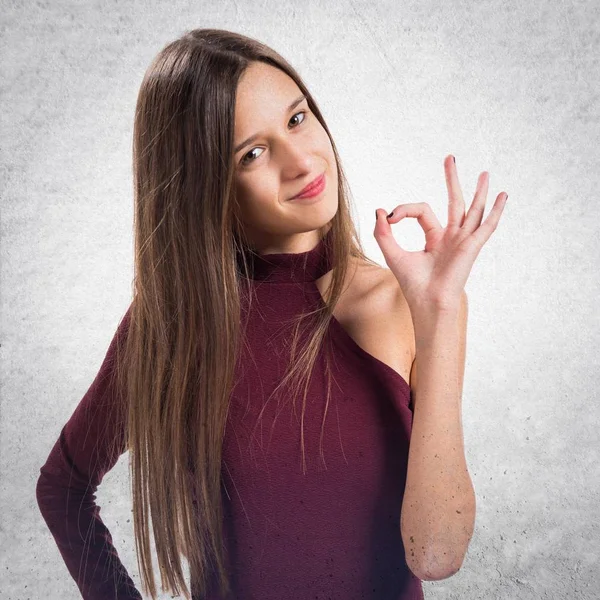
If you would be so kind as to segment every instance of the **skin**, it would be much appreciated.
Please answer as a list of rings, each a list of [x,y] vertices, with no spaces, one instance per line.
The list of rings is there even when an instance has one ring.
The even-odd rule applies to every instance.
[[[285,109],[303,93],[292,78],[278,69],[256,61],[250,65],[240,80],[236,97],[234,148],[256,132],[261,136],[234,155],[236,185],[240,215],[250,242],[259,254],[306,252],[315,247],[318,241],[318,230],[331,221],[338,209],[338,184],[336,160],[327,132],[311,112],[306,99],[290,111]],[[351,261],[344,286],[345,290],[335,308],[334,315],[361,347],[397,370],[405,379],[409,379],[413,341],[409,325],[410,317],[402,304],[401,309],[390,308],[391,298],[396,296],[397,282],[384,269],[368,267],[355,277],[359,263]],[[312,205],[288,201],[323,171],[326,176],[326,187],[320,202]],[[325,299],[332,275],[332,270],[315,282]],[[392,337],[386,318],[391,314],[398,315],[400,334]],[[239,165],[244,156],[249,160],[246,166]],[[381,286],[384,278],[389,279],[389,285]],[[372,292],[381,288],[381,294]]]
[[[474,490],[465,460],[462,427],[462,391],[465,361],[467,310],[467,298],[463,288],[475,258],[496,227],[507,196],[500,194],[489,217],[481,224],[487,191],[487,176],[480,180],[474,203],[466,216],[453,159],[448,156],[445,162],[450,203],[448,226],[442,229],[427,203],[398,205],[389,221],[378,210],[374,234],[402,294],[396,293],[398,310],[404,317],[386,321],[387,328],[397,333],[395,344],[406,349],[406,315],[410,314],[413,324],[413,372],[409,382],[415,401],[406,486],[401,512],[400,532],[409,568],[422,580],[446,579],[461,568],[474,528],[476,506]],[[270,65],[252,64],[240,81],[236,102],[234,145],[260,131],[260,137],[235,155],[239,210],[249,238],[260,253],[303,252],[312,249],[318,241],[318,229],[330,222],[338,208],[336,164],[329,138],[304,101],[289,112],[285,108],[302,93],[292,79]],[[426,252],[405,253],[394,240],[390,225],[406,217],[417,218],[426,235]],[[328,183],[321,201],[313,205],[288,201],[324,170]],[[251,149],[255,158],[247,167],[238,163]],[[377,337],[378,347],[386,347],[385,338]],[[417,356],[419,377],[418,388],[416,381]],[[297,112],[306,109],[305,120]],[[372,329],[363,323],[361,331]]]
[[[282,71],[264,63],[256,62],[250,65],[239,82],[236,99],[235,116],[234,148],[253,134],[259,134],[258,138],[234,154],[236,169],[235,179],[240,215],[247,235],[255,250],[260,254],[305,252],[315,247],[319,239],[319,229],[331,221],[338,209],[337,174],[335,156],[327,133],[310,109],[306,98],[289,112],[287,107],[303,93],[294,81]],[[288,201],[324,171],[326,179],[326,186],[319,202],[312,204]],[[245,157],[246,164],[240,164]]]

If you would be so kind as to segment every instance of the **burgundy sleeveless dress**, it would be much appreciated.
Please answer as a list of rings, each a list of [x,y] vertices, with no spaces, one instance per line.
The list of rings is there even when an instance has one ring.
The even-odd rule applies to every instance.
[[[232,595],[223,599],[214,581],[206,599],[200,597],[190,582],[194,600],[357,600],[423,600],[422,583],[407,566],[399,527],[413,414],[409,384],[396,371],[361,348],[334,317],[325,338],[333,352],[331,395],[324,424],[327,379],[324,347],[320,351],[310,383],[304,416],[304,467],[301,458],[302,385],[295,408],[284,387],[264,405],[267,398],[282,379],[290,357],[291,317],[324,304],[315,281],[330,270],[329,232],[311,251],[293,254],[246,255],[251,267],[248,275],[256,292],[249,312],[244,301],[242,309],[248,344],[242,344],[224,439],[222,470],[223,477],[224,531]],[[118,557],[110,535],[99,516],[93,495],[104,474],[113,467],[120,456],[110,455],[105,446],[109,436],[123,436],[110,413],[114,393],[108,384],[116,338],[127,323],[126,314],[112,341],[99,374],[64,428],[44,465],[37,486],[37,502],[67,566],[85,599],[142,598]],[[78,532],[88,533],[85,545]]]

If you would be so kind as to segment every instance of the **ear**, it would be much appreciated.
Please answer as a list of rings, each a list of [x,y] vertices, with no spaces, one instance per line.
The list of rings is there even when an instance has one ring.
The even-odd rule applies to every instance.
[[[459,401],[462,401],[466,356],[466,344],[468,317],[468,298],[465,290],[461,295],[461,299],[458,317],[459,331],[460,332],[458,350],[458,371],[459,393]],[[415,353],[411,368],[409,379],[409,383],[411,391],[411,401],[414,407],[414,398],[416,397],[417,381],[417,357]]]

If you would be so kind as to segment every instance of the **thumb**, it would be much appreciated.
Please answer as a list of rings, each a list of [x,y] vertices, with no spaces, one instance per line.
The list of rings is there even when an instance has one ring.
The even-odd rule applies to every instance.
[[[407,253],[404,249],[402,249],[396,241],[393,235],[391,226],[387,219],[393,216],[393,211],[388,216],[383,209],[376,209],[376,222],[373,234],[381,249],[387,264],[391,268],[391,264]]]
[[[387,231],[391,233],[391,227],[387,219],[393,217],[393,211],[387,215],[383,209],[375,209],[376,223],[375,230],[376,232],[381,223],[385,229]],[[381,228],[379,232],[381,233]]]

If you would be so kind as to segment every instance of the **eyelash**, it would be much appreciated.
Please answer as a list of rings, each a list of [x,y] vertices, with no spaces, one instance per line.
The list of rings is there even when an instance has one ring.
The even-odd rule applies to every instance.
[[[252,160],[247,160],[248,155],[249,155],[258,147],[254,147],[244,155],[240,162],[240,165],[245,166],[250,163],[254,161]],[[290,120],[294,118],[296,116],[300,114],[306,115],[305,116],[305,117],[298,125],[298,126],[305,122],[306,120],[308,111],[304,110],[303,110],[294,114],[290,119]]]

